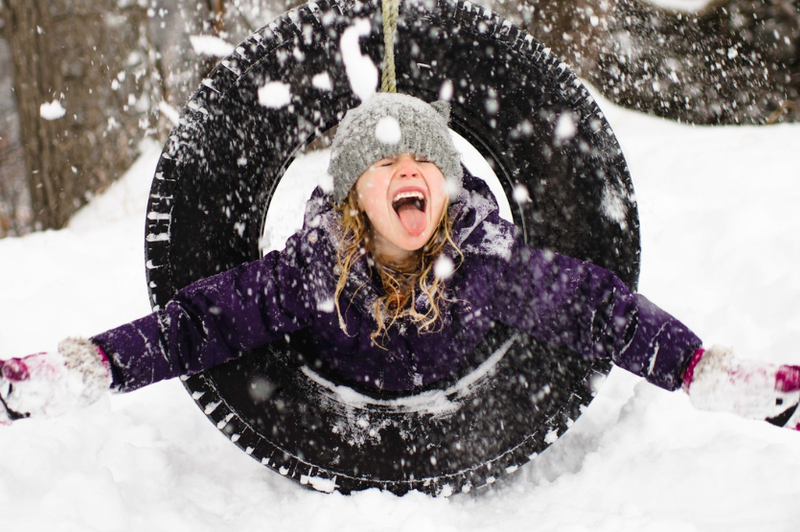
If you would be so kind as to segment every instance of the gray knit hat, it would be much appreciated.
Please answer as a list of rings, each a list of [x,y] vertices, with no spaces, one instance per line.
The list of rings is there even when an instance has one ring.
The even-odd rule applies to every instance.
[[[328,172],[333,177],[333,198],[336,204],[342,203],[357,180],[371,165],[382,158],[404,153],[409,153],[425,158],[436,164],[447,180],[451,190],[457,190],[461,187],[462,171],[459,154],[448,131],[449,103],[440,101],[429,104],[413,96],[397,93],[378,93],[367,101],[349,111],[340,124],[333,141]]]

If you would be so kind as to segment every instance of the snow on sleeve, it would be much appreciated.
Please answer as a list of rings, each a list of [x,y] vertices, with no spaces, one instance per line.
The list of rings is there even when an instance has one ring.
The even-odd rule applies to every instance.
[[[514,239],[512,226],[501,219],[499,223],[487,219],[492,211],[497,210],[496,202],[476,191],[465,191],[460,198],[467,210],[474,212],[474,216],[471,216],[471,223],[458,222],[453,235],[454,240],[463,253],[498,257],[508,259],[511,255]]]
[[[345,68],[352,91],[363,101],[368,100],[376,91],[378,83],[378,70],[369,57],[362,54],[359,44],[359,37],[370,35],[371,25],[367,19],[357,19],[352,26],[348,27],[343,33],[340,42],[340,47]]]
[[[490,256],[496,256],[508,260],[511,255],[511,249],[513,245],[513,235],[505,226],[486,221],[481,225],[484,232],[483,240],[476,246],[465,246],[464,251]]]
[[[199,55],[215,57],[225,57],[231,54],[234,50],[234,46],[218,37],[209,35],[193,35],[189,37],[193,50]]]
[[[58,100],[53,100],[52,102],[44,103],[40,105],[40,115],[43,119],[48,120],[56,120],[62,117],[66,114],[66,110]]]

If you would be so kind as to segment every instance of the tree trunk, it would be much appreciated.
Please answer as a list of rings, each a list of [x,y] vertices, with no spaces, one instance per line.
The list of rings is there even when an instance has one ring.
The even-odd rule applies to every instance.
[[[24,178],[24,157],[19,134],[19,123],[13,96],[13,88],[10,73],[12,69],[11,60],[11,53],[6,39],[0,39],[0,231],[0,239],[9,236],[19,236],[25,233],[30,224],[28,191]]]
[[[12,51],[14,84],[35,228],[42,229],[63,227],[73,213],[90,199],[93,194],[112,183],[134,161],[139,140],[150,123],[152,80],[145,40],[146,12],[135,3],[106,0],[3,0],[6,33]]]

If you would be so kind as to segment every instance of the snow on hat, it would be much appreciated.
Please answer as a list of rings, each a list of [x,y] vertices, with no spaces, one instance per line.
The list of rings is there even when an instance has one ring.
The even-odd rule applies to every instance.
[[[462,169],[459,154],[448,131],[449,106],[447,102],[439,101],[429,104],[415,97],[398,93],[377,93],[367,101],[349,111],[340,124],[333,141],[328,173],[333,177],[333,198],[336,204],[342,203],[357,180],[372,164],[381,159],[403,153],[410,153],[433,162],[445,176],[450,190],[457,190],[461,187]]]

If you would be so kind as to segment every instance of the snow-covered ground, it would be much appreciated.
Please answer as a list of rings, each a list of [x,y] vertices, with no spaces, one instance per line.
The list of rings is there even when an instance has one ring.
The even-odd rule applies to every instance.
[[[39,531],[338,531],[612,531],[796,531],[800,517],[800,434],[727,415],[696,412],[681,393],[667,393],[615,369],[588,411],[552,448],[508,480],[481,492],[438,500],[416,493],[401,498],[375,490],[347,496],[312,493],[266,469],[233,446],[204,416],[177,381],[161,383],[131,394],[110,397],[88,409],[50,421],[28,420],[0,430],[0,530]],[[632,113],[602,102],[629,161],[639,202],[643,244],[641,291],[686,322],[709,343],[726,343],[749,357],[800,364],[800,181],[800,126],[707,128],[686,126]],[[143,220],[148,189],[159,148],[152,145],[123,180],[79,214],[67,229],[0,241],[0,358],[51,349],[61,337],[96,333],[148,313],[143,261]],[[294,170],[313,172],[325,163],[313,158]]]

